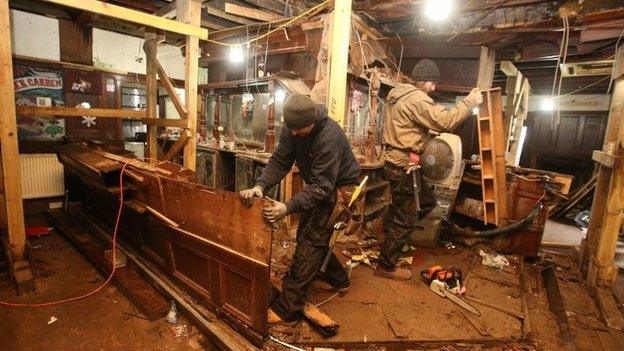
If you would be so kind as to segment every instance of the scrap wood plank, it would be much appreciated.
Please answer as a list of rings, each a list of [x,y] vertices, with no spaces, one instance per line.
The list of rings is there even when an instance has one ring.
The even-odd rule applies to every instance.
[[[117,287],[150,321],[154,321],[164,316],[167,312],[169,308],[169,303],[134,271],[130,267],[126,267],[117,268],[113,277],[113,281]],[[70,217],[60,209],[52,209],[47,212],[49,218],[56,229],[71,242],[105,275],[110,274],[110,267],[105,258],[105,251],[108,248],[101,244],[87,233],[86,223],[81,223],[77,216]]]

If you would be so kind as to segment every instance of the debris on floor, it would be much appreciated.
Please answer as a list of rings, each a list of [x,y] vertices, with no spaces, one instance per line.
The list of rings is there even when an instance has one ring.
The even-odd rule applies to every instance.
[[[503,255],[497,254],[489,254],[482,250],[479,250],[479,254],[482,258],[482,264],[491,267],[499,269],[502,269],[509,266],[509,261]]]

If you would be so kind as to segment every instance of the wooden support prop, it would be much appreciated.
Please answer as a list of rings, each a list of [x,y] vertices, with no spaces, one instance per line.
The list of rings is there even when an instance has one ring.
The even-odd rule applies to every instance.
[[[619,232],[623,221],[624,191],[624,143],[624,74],[624,46],[617,51],[614,67],[614,89],[602,152],[599,156],[610,155],[602,159],[608,165],[613,158],[613,167],[600,163],[596,188],[594,196],[583,259],[584,266],[588,266],[587,275],[588,283],[593,286],[597,286],[600,279],[612,283],[617,274],[618,269],[614,262],[615,251]]]
[[[174,86],[171,80],[166,73],[158,60],[156,60],[157,69],[159,78],[161,83],[165,89],[167,93],[171,99],[180,117],[184,119],[187,118],[187,110],[177,94]]]
[[[81,108],[59,107],[29,106],[16,106],[17,115],[36,116],[67,117],[80,117],[84,116],[108,118],[142,119],[146,117],[146,112],[143,110],[131,110],[111,109],[93,108],[87,109]]]
[[[184,167],[189,169],[195,171],[196,167],[196,141],[197,119],[197,102],[198,56],[199,39],[197,37],[187,36],[186,40],[185,61],[185,92],[187,116],[186,118],[188,131],[190,132],[191,136],[184,148]],[[201,3],[195,0],[177,0],[177,8],[178,20],[193,25],[199,26],[201,19]]]
[[[8,1],[0,1],[0,140],[2,175],[0,183],[1,190],[0,221],[3,232],[8,233],[8,241],[13,259],[9,264],[25,259],[25,246],[26,242],[22,195],[19,152],[18,151],[18,140],[14,94],[10,22]]]
[[[156,28],[172,32],[197,38],[208,39],[208,30],[199,26],[199,25],[183,23],[135,10],[95,0],[43,0],[52,3],[95,13],[101,15],[115,18],[149,27]]]
[[[225,11],[227,14],[231,14],[243,17],[250,18],[265,22],[269,22],[282,19],[284,17],[273,13],[253,8],[242,6],[236,4],[230,3],[225,3]]]
[[[327,98],[327,103],[329,116],[339,123],[342,127],[345,118],[346,108],[348,57],[350,37],[352,25],[351,18],[351,0],[335,0],[335,6],[331,16],[329,52],[329,69],[328,76],[329,82]]]
[[[138,121],[150,125],[177,127],[179,128],[187,126],[183,120],[173,119],[158,119],[146,118],[146,110],[130,110],[93,108],[89,109],[62,107],[25,106],[16,106],[16,110],[18,117],[23,116],[38,116],[61,117],[77,117],[88,116],[102,118],[121,118],[119,119]]]
[[[157,71],[156,65],[157,47],[157,34],[153,32],[146,32],[145,37],[144,50],[146,54],[146,111],[146,118],[153,120],[157,120],[158,89],[156,73]],[[158,125],[148,125],[147,132],[147,150],[148,158],[150,163],[155,163],[158,158],[159,151],[158,140]]]
[[[173,157],[174,157],[180,153],[183,149],[189,140],[191,136],[190,132],[186,129],[182,132],[181,132],[179,137],[177,141],[176,141],[162,158],[163,161],[171,161]]]

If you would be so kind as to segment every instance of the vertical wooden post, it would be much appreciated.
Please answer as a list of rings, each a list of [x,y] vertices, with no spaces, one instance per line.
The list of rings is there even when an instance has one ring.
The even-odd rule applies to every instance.
[[[269,83],[269,90],[270,98],[271,102],[268,108],[267,119],[267,127],[265,139],[265,151],[273,153],[275,146],[275,107],[276,103],[275,98],[275,81],[271,80]]]
[[[185,105],[187,112],[187,129],[191,132],[191,137],[184,149],[184,167],[194,171],[196,168],[196,144],[197,140],[196,136],[197,124],[197,93],[199,40],[197,37],[187,36],[186,40],[185,57],[185,97],[186,101]],[[179,21],[199,27],[201,23],[201,5],[199,1],[193,0],[177,0],[177,17]]]
[[[149,118],[157,118],[158,83],[156,74],[158,69],[156,61],[157,53],[157,33],[146,31],[145,36],[146,68],[146,116]],[[158,126],[152,125],[148,125],[147,128],[148,131],[147,136],[147,153],[150,163],[155,163],[158,157]]]
[[[216,140],[218,145],[218,143],[220,139],[220,134],[219,127],[221,122],[220,117],[220,115],[221,95],[215,95],[216,97],[216,101],[214,109],[213,131],[213,136]]]
[[[12,274],[16,281],[20,293],[35,290],[33,279],[26,256],[26,243],[20,168],[14,94],[10,20],[8,1],[0,1],[0,143],[2,174],[0,184],[1,190],[0,201],[2,232],[8,234],[8,249],[12,259],[9,262]]]
[[[588,267],[587,274],[587,280],[591,286],[596,286],[599,280],[611,282],[615,279],[618,270],[614,262],[615,250],[618,236],[622,223],[624,200],[624,48],[619,48],[614,65],[614,90],[611,100],[610,112],[602,151],[594,151],[593,159],[600,163],[587,236],[582,252],[584,266]]]
[[[345,118],[347,101],[346,97],[348,61],[349,43],[352,30],[351,17],[351,6],[352,0],[335,0],[330,29],[329,60],[329,65],[327,103],[329,116],[342,125]]]

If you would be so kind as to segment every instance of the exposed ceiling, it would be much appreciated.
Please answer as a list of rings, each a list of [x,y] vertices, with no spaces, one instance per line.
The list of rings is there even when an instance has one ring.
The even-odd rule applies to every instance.
[[[563,35],[562,14],[570,17],[570,32],[567,61],[582,61],[608,58],[613,55],[614,47],[624,28],[624,2],[620,0],[456,0],[456,9],[449,19],[439,23],[433,23],[423,16],[421,8],[424,0],[353,0],[353,11],[365,22],[379,31],[394,52],[394,56],[401,57],[407,62],[421,58],[446,59],[478,59],[480,44],[497,49],[497,60],[504,59],[516,61],[522,71],[526,62],[528,74],[552,76]],[[210,0],[202,2],[202,26],[208,28],[212,35],[223,36],[229,35],[254,36],[268,29],[263,21],[292,17],[322,2],[321,0]],[[144,28],[134,24],[65,7],[39,0],[9,0],[11,8],[71,21],[83,26],[90,26],[136,36],[143,37]],[[175,1],[165,0],[106,0],[106,2],[169,18],[176,18]],[[171,44],[182,46],[185,38],[173,33],[165,33],[166,41]]]

